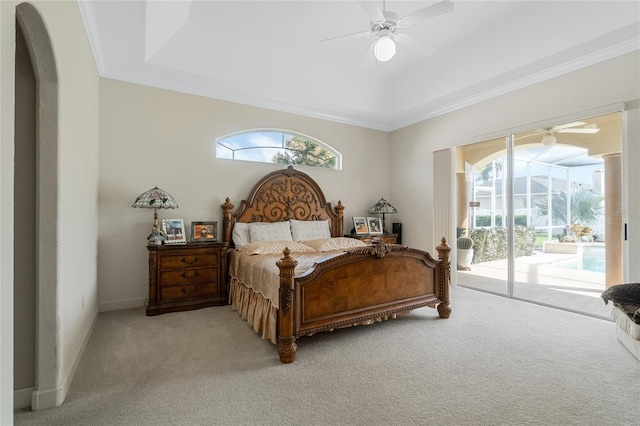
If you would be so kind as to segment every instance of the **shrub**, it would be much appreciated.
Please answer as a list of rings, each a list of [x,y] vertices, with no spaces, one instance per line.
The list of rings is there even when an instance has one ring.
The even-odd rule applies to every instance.
[[[495,260],[506,259],[508,256],[508,237],[506,228],[495,227],[493,228],[477,228],[469,230],[469,236],[473,240],[474,254],[473,263],[480,263]],[[514,244],[516,257],[534,255],[536,236],[535,229],[516,225],[515,230]]]
[[[481,227],[491,227],[491,215],[477,215],[476,218],[476,226]],[[527,222],[527,215],[516,215],[514,218],[514,224],[517,226],[525,226],[526,228]],[[495,215],[495,220],[497,228],[503,226],[502,219],[502,215]]]

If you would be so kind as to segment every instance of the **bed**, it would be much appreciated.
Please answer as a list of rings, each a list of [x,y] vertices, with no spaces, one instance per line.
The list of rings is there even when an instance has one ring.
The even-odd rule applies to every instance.
[[[607,305],[610,300],[613,304],[611,317],[616,324],[616,335],[619,341],[640,361],[640,283],[630,283],[611,286],[603,292],[601,296]]]
[[[344,327],[368,324],[390,319],[417,308],[426,307],[436,308],[440,318],[448,318],[451,313],[449,294],[449,248],[444,238],[437,247],[438,260],[425,251],[376,240],[370,245],[344,236],[343,219],[344,206],[339,200],[334,209],[326,200],[322,190],[310,176],[290,167],[267,174],[254,186],[246,200],[242,200],[236,211],[229,197],[223,205],[223,240],[229,244],[229,290],[230,304],[262,337],[276,343],[281,363],[290,363],[295,360],[297,348],[296,340],[300,337]]]

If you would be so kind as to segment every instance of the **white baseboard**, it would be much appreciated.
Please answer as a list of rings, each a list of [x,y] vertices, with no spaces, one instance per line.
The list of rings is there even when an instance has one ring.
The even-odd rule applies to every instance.
[[[60,386],[54,389],[49,389],[33,391],[31,395],[31,408],[33,411],[51,408],[61,405],[65,400],[78,367],[81,359],[95,327],[100,312],[96,312],[84,337],[80,348],[76,355],[71,369]]]
[[[36,391],[32,392],[31,405],[31,409],[34,411],[52,408],[61,405],[64,401],[66,394],[64,391],[63,387],[57,387],[59,388]]]
[[[145,306],[146,298],[139,299],[134,299],[121,301],[102,303],[99,306],[100,312],[105,312],[117,310],[127,309],[140,307]]]
[[[32,395],[35,387],[30,387],[21,389],[14,390],[14,404],[13,406],[14,410],[17,410],[31,407],[32,399]]]

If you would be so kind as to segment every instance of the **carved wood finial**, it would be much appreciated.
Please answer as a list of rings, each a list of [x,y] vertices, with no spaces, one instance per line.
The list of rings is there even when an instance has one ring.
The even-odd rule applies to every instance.
[[[289,165],[286,170],[283,171],[283,174],[290,177],[294,175],[296,172],[292,165]]]
[[[225,203],[221,206],[223,210],[223,234],[222,232],[223,241],[229,243],[231,242],[232,214],[234,206],[230,201],[230,197],[227,197]]]
[[[442,243],[435,248],[438,252],[438,258],[441,259],[448,259],[450,254],[451,248],[446,242],[446,238],[442,236],[441,242]]]
[[[233,210],[234,206],[230,201],[230,199],[231,198],[227,197],[224,204],[221,206],[224,212],[231,211]]]
[[[284,268],[294,268],[296,267],[298,263],[295,259],[290,256],[290,251],[288,247],[284,247],[286,248],[283,251],[283,255],[284,255],[280,260],[276,262],[277,266],[282,270]]]
[[[335,231],[335,235],[332,235],[339,237],[344,235],[343,215],[344,207],[340,200],[339,200],[335,208],[335,211],[338,219],[336,225],[337,229],[333,230]]]

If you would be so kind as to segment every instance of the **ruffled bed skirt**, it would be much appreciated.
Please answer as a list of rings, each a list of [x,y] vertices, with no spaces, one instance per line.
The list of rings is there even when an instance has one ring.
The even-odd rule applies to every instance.
[[[277,317],[277,310],[268,299],[264,298],[263,295],[246,286],[236,278],[232,277],[230,284],[230,302],[232,309],[236,310],[242,318],[248,322],[259,335],[264,339],[270,340],[272,343],[277,344],[277,335],[276,331]]]

